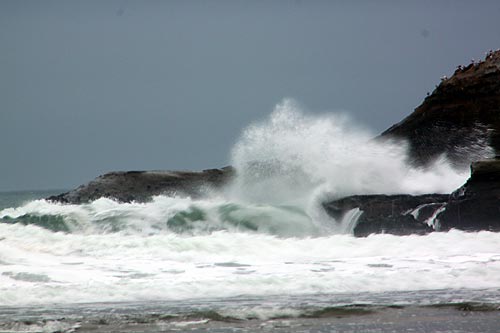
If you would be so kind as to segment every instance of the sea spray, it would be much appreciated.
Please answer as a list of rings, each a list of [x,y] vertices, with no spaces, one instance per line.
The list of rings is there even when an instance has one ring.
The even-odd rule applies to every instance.
[[[338,226],[347,226],[351,232],[354,224],[344,224],[337,220],[332,226],[332,219],[322,212],[321,202],[355,194],[398,194],[449,193],[464,183],[469,175],[469,169],[459,170],[452,168],[445,157],[441,157],[426,169],[412,167],[407,163],[406,142],[380,142],[373,139],[374,135],[352,123],[346,115],[331,114],[321,115],[306,115],[293,100],[287,99],[276,107],[267,120],[250,126],[246,129],[232,151],[232,163],[237,171],[237,178],[226,191],[227,198],[237,201],[266,204],[289,204],[302,208],[318,226],[339,232],[347,232]]]
[[[232,162],[238,173],[238,178],[231,189],[230,196],[244,200],[269,203],[300,202],[320,187],[335,197],[357,194],[397,194],[448,193],[460,186],[469,175],[467,170],[454,170],[444,157],[439,158],[434,164],[425,169],[412,167],[407,163],[407,148],[404,141],[392,142],[380,142],[373,139],[374,135],[366,130],[354,125],[346,115],[331,114],[319,115],[305,114],[293,100],[287,99],[278,105],[266,121],[249,126],[244,132],[232,151]]]

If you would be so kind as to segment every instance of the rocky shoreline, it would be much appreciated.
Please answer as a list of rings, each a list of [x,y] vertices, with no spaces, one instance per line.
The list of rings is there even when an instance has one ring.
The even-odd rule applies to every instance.
[[[471,177],[464,185],[451,194],[399,195],[355,195],[323,203],[326,212],[337,220],[353,209],[360,209],[362,213],[354,230],[355,236],[366,236],[372,233],[388,233],[400,235],[415,234],[424,234],[434,231],[445,231],[453,228],[470,231],[487,230],[500,232],[500,159],[494,158],[500,151],[500,51],[488,53],[484,61],[463,66],[459,66],[451,78],[445,78],[414,112],[402,121],[382,133],[376,140],[387,141],[406,141],[409,146],[409,163],[424,168],[441,156],[445,156],[457,167],[471,166]],[[161,194],[199,197],[225,186],[235,177],[235,170],[231,167],[198,172],[176,171],[144,171],[112,172],[98,177],[94,180],[71,191],[50,197],[50,201],[73,204],[79,204],[106,197],[125,202],[149,200],[152,196]]]
[[[472,163],[471,176],[466,184],[450,194],[428,194],[416,196],[408,195],[362,195],[350,196],[322,204],[328,214],[334,218],[339,219],[352,209],[359,208],[363,213],[359,218],[354,231],[354,236],[366,236],[373,233],[388,233],[397,235],[424,234],[435,231],[447,231],[453,228],[468,231],[478,231],[482,230],[495,231],[500,231],[500,160],[495,159]]]
[[[428,194],[419,196],[401,195],[391,195],[351,196],[323,204],[326,210],[333,217],[341,216],[351,209],[358,208],[363,212],[354,231],[355,236],[365,236],[372,233],[388,233],[400,235],[413,234],[423,234],[434,231],[446,231],[452,228],[469,231],[487,230],[492,231],[500,231],[500,159],[495,157],[500,151],[500,51],[488,53],[484,61],[463,66],[458,66],[452,78],[445,78],[414,112],[398,124],[394,125],[380,135],[376,140],[403,140],[409,143],[409,162],[418,167],[425,167],[441,156],[445,156],[457,167],[471,166],[471,177],[464,185],[449,195]]]

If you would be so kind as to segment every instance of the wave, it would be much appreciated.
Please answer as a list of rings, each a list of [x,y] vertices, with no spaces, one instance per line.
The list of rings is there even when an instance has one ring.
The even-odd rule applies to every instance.
[[[321,235],[324,230],[314,224],[310,217],[299,208],[293,206],[279,205],[275,206],[256,204],[239,204],[221,199],[194,200],[187,198],[157,196],[149,203],[120,203],[106,198],[102,198],[88,204],[76,205],[67,205],[40,200],[33,201],[21,207],[6,209],[0,212],[0,221],[7,223],[29,224],[39,226],[56,232],[60,231],[64,232],[88,234],[97,234],[119,232],[126,234],[137,234],[150,235],[162,233],[174,233],[188,235],[198,235],[221,231],[261,233],[285,237],[316,236]]]
[[[373,140],[372,134],[356,126],[344,115],[307,115],[293,100],[283,100],[265,121],[248,126],[231,152],[231,163],[236,169],[236,178],[221,192],[196,200],[190,198],[159,196],[146,203],[120,203],[104,198],[83,205],[63,205],[40,200],[30,202],[20,207],[0,210],[1,222],[35,225],[57,232],[98,233],[121,232],[151,234],[170,232],[188,235],[204,234],[220,230],[269,234],[284,237],[305,237],[341,233],[352,233],[361,212],[351,212],[338,222],[325,213],[321,204],[327,200],[355,194],[395,194],[448,193],[460,186],[469,177],[469,170],[456,170],[443,156],[427,169],[413,168],[406,163],[406,145],[400,142],[380,142]]]

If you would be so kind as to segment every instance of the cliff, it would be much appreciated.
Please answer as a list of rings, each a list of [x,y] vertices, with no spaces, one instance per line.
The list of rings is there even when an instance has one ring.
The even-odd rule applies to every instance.
[[[379,140],[406,140],[409,144],[409,154],[411,162],[416,165],[424,166],[444,153],[454,164],[462,167],[476,161],[493,156],[500,151],[500,51],[487,54],[486,60],[476,63],[472,63],[467,66],[459,66],[451,78],[445,78],[412,114],[399,123],[394,125],[380,135]]]
[[[421,196],[401,195],[364,195],[352,196],[325,203],[324,207],[329,214],[334,217],[342,216],[351,209],[358,208],[363,212],[353,233],[358,236],[365,236],[371,233],[414,234],[422,234],[437,230],[445,231],[453,228],[472,231],[485,230],[500,231],[500,159],[492,159],[500,150],[500,51],[488,53],[484,61],[463,66],[458,66],[452,77],[444,79],[413,113],[381,134],[376,140],[403,140],[409,143],[409,160],[414,166],[424,167],[443,154],[457,167],[471,166],[471,176],[467,183],[449,195],[430,194]]]

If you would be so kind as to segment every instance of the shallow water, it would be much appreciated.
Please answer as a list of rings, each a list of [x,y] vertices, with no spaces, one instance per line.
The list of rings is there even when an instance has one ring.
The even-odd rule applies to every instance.
[[[170,302],[99,303],[55,305],[32,307],[0,307],[0,331],[17,332],[170,332],[178,331],[209,332],[259,332],[263,331],[284,332],[384,332],[388,331],[409,332],[497,332],[500,303],[489,303],[492,299],[490,294],[498,294],[498,290],[466,291],[450,293],[442,290],[413,293],[405,292],[374,294],[344,294],[299,296],[243,297],[220,299],[198,299]],[[463,303],[463,297],[477,301]]]
[[[181,198],[158,197],[148,204],[121,204],[104,198],[86,205],[60,205],[41,200],[19,201],[19,206],[0,210],[0,331],[88,332],[148,332],[167,331],[258,332],[264,330],[288,332],[328,332],[332,330],[378,332],[388,330],[425,332],[430,329],[445,332],[466,332],[478,327],[485,332],[495,332],[497,310],[500,305],[500,233],[483,232],[469,233],[454,230],[422,236],[371,235],[365,238],[358,238],[313,224],[310,217],[298,208],[258,205],[231,204],[222,199],[200,200]],[[481,315],[476,313],[465,322],[456,310],[421,308],[430,305],[465,303],[487,304],[488,311]],[[413,316],[426,316],[424,324],[415,321]],[[281,226],[280,221],[292,221],[286,226]],[[63,224],[67,230],[56,231]],[[168,224],[173,217],[175,228]]]

